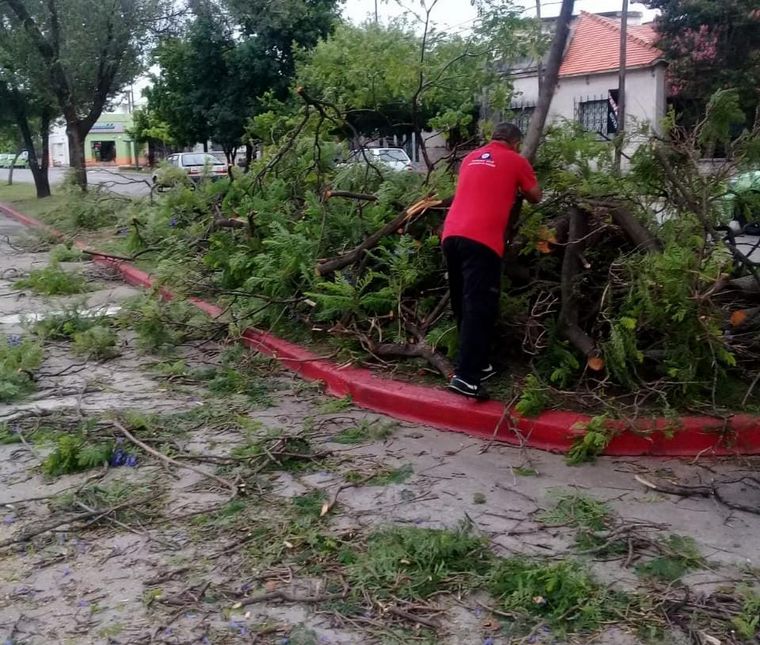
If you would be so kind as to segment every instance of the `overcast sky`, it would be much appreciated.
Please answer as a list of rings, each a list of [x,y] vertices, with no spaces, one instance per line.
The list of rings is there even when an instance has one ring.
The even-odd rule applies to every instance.
[[[469,0],[440,0],[431,15],[439,28],[446,27],[464,31],[470,23],[475,19],[476,13]],[[361,22],[370,17],[374,17],[375,0],[345,0],[344,15],[353,22]],[[575,0],[576,13],[580,11],[596,12],[618,10],[622,8],[622,0]],[[379,16],[381,20],[400,15],[403,11],[397,0],[377,0]],[[542,0],[542,13],[546,16],[556,16],[559,12],[561,2],[554,0]],[[642,4],[633,2],[630,7],[630,11],[644,11],[646,19],[651,19],[655,12],[647,10]],[[530,16],[535,15],[535,0],[516,0],[516,3],[530,8],[525,14]],[[401,0],[407,6],[416,8],[420,7],[420,0]]]

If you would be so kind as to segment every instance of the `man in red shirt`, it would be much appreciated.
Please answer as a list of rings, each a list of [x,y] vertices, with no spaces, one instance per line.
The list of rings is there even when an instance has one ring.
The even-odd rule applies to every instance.
[[[449,388],[458,393],[477,399],[489,398],[481,383],[495,373],[488,358],[500,297],[500,284],[506,232],[512,208],[519,193],[531,203],[539,202],[542,195],[531,164],[519,154],[523,134],[516,125],[501,122],[495,129],[491,142],[469,154],[462,162],[454,200],[445,221],[442,238],[448,273],[452,307],[459,333],[459,360]]]

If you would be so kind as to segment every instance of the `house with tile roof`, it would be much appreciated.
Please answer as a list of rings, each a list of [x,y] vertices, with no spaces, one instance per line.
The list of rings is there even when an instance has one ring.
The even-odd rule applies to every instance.
[[[589,131],[598,133],[602,138],[612,138],[618,131],[617,107],[621,28],[619,19],[583,12],[573,22],[549,116],[550,121],[564,119],[577,121]],[[666,72],[667,66],[662,53],[655,45],[657,36],[651,24],[637,24],[635,15],[629,24],[627,38],[626,125],[629,132],[646,123],[656,131],[667,109]],[[510,117],[522,125],[527,124],[538,99],[538,73],[536,64],[510,70],[509,74],[514,84],[515,96]]]

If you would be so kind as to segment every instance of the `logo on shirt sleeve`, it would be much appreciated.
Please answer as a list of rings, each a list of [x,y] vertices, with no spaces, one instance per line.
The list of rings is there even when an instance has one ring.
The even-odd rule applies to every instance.
[[[482,154],[480,158],[484,160],[487,160],[491,158],[492,157],[491,153],[487,152],[486,152]]]

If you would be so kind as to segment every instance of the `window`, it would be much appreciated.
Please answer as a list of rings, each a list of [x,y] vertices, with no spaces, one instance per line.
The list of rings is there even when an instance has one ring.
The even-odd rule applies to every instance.
[[[535,106],[519,106],[517,107],[513,106],[508,113],[508,120],[517,125],[524,134],[527,132],[531,119],[535,110]]]
[[[618,130],[617,109],[617,102],[618,90],[610,90],[607,97],[587,97],[576,104],[577,119],[583,128],[590,132],[596,132],[606,137],[611,136],[616,134]]]

